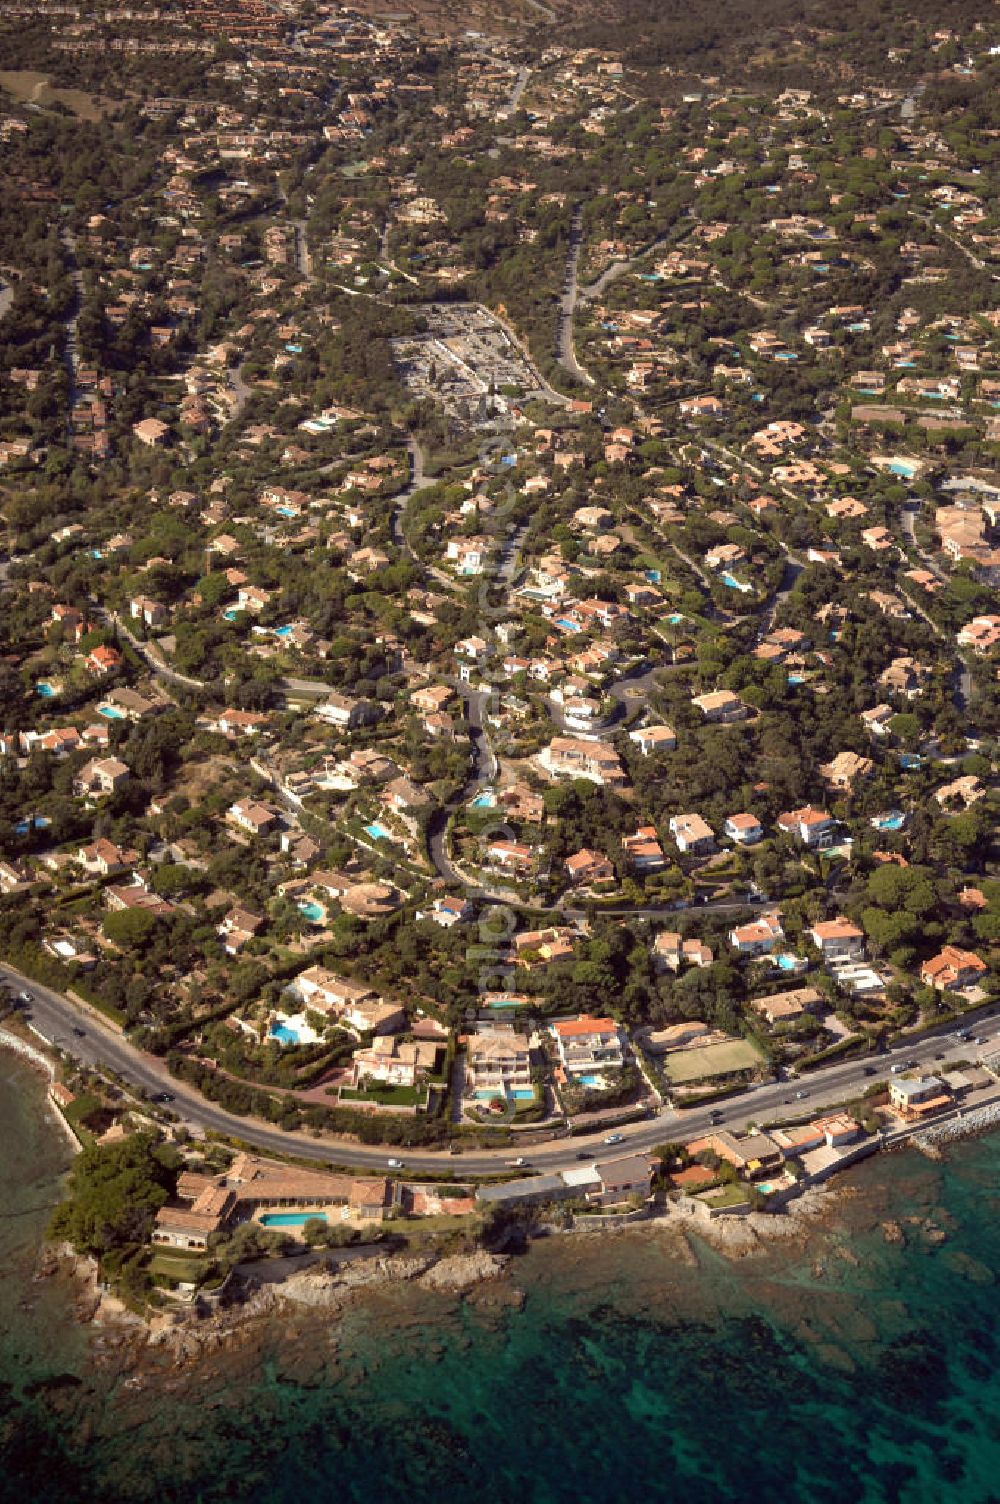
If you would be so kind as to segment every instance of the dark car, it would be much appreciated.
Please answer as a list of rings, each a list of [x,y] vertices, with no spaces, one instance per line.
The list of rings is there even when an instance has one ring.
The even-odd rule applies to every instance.
[[[173,1102],[175,1099],[174,1094],[166,1091],[162,1091],[155,1094],[151,1100],[156,1103],[165,1104]]]
[[[82,1028],[78,1026],[73,1026],[72,1033],[78,1037],[82,1038],[86,1037],[86,1031]]]
[[[875,1066],[867,1066],[862,1070],[865,1077],[874,1077],[877,1073]]]

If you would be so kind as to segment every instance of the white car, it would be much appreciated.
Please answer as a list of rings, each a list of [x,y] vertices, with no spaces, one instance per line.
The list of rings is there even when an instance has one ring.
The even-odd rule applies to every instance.
[[[614,1145],[624,1142],[624,1136],[621,1134],[611,1134],[604,1137],[603,1142],[606,1145]]]
[[[387,1161],[388,1168],[393,1169],[399,1169],[403,1168],[403,1161],[397,1158],[389,1158]]]

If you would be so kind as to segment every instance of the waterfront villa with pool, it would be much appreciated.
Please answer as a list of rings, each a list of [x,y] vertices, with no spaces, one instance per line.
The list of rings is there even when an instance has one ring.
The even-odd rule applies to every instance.
[[[380,1222],[399,1201],[400,1186],[383,1177],[355,1177],[302,1168],[239,1153],[227,1172],[213,1176],[184,1171],[179,1177],[174,1202],[159,1209],[152,1237],[154,1244],[197,1252],[207,1250],[210,1238],[242,1222],[257,1220],[262,1226],[296,1232],[310,1219],[343,1224]]]

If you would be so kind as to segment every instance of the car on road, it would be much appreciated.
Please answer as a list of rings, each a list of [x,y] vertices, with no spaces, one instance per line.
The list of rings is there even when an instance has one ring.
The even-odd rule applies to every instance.
[[[19,999],[22,1003],[31,1004],[34,1000],[33,995],[29,992],[25,990],[22,990],[19,995]]]
[[[614,1133],[604,1137],[603,1142],[606,1145],[615,1145],[624,1142],[624,1136],[619,1133]]]
[[[389,1169],[403,1169],[403,1161],[397,1158],[391,1157],[386,1161]]]
[[[965,1042],[970,1042],[972,1037],[970,1031],[962,1031],[957,1036],[960,1041]]]
[[[519,1156],[515,1158],[507,1161],[508,1166],[513,1167],[523,1167],[527,1165],[527,1161],[524,1156]]]
[[[863,1068],[863,1075],[866,1077],[874,1077],[877,1073],[875,1066],[867,1066]]]
[[[809,1093],[805,1091],[799,1091],[795,1094],[797,1100],[804,1100],[808,1099]]]
[[[983,1046],[988,1042],[986,1036],[979,1036],[975,1038],[974,1043],[978,1046]]]
[[[82,1038],[86,1037],[86,1031],[81,1027],[77,1026],[73,1026],[72,1033],[78,1037]]]
[[[162,1091],[155,1094],[151,1100],[156,1103],[163,1104],[167,1104],[173,1102],[175,1098],[174,1094],[166,1091]]]
[[[591,1151],[584,1150],[576,1153],[576,1159],[579,1161],[583,1161],[590,1160],[592,1157]]]
[[[941,1061],[945,1059],[945,1054],[942,1052],[938,1052],[934,1054],[933,1059],[936,1061]]]

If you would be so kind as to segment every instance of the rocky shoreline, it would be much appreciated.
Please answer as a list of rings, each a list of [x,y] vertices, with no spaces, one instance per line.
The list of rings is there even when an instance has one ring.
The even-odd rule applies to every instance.
[[[97,1263],[64,1245],[44,1249],[36,1279],[58,1273],[72,1282],[75,1320],[96,1328],[97,1365],[120,1362],[128,1353],[136,1362],[143,1351],[164,1356],[173,1367],[181,1367],[209,1354],[252,1344],[251,1332],[276,1319],[292,1323],[305,1312],[323,1313],[333,1330],[350,1306],[408,1285],[425,1292],[502,1309],[521,1309],[527,1297],[512,1278],[518,1254],[480,1250],[458,1254],[394,1253],[339,1263],[334,1253],[273,1283],[256,1279],[251,1269],[233,1273],[211,1305],[198,1300],[144,1317],[131,1312],[119,1298],[100,1284]],[[698,1214],[689,1204],[673,1202],[646,1221],[610,1225],[601,1231],[616,1238],[671,1240],[673,1252],[683,1264],[696,1265],[698,1248],[707,1246],[730,1261],[763,1256],[776,1244],[804,1243],[814,1228],[834,1213],[841,1201],[853,1194],[849,1185],[827,1183],[810,1188],[778,1211],[711,1217]],[[925,1130],[912,1143],[933,1157],[940,1157],[939,1145],[1000,1125],[1000,1104],[993,1104]],[[528,1241],[551,1236],[582,1242],[595,1236],[591,1229],[544,1223],[528,1232]],[[904,1239],[903,1225],[886,1224],[882,1230],[887,1242]],[[939,1230],[930,1227],[921,1231],[933,1242]]]

